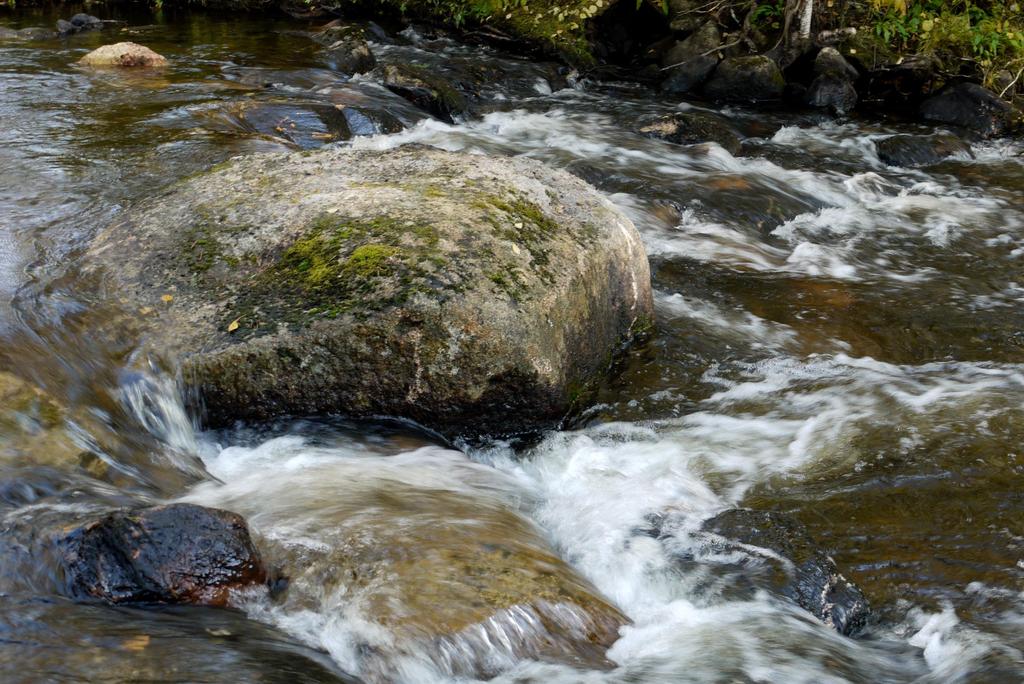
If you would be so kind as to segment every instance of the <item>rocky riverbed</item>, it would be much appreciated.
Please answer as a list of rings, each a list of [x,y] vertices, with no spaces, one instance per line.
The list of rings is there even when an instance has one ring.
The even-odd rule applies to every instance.
[[[931,107],[933,122],[866,117],[847,106],[748,105],[754,93],[788,96],[769,67],[761,90],[740,82],[762,69],[711,65],[695,94],[667,96],[663,81],[613,70],[597,73],[458,41],[420,26],[92,7],[101,24],[38,9],[0,15],[0,332],[0,674],[7,680],[409,682],[836,681],[1012,681],[1021,677],[1020,481],[1024,168],[1021,141],[940,114],[984,93],[962,86]],[[167,62],[115,68],[80,62],[99,46],[128,42],[145,46]],[[850,62],[840,49],[807,71],[822,93],[836,93]]]

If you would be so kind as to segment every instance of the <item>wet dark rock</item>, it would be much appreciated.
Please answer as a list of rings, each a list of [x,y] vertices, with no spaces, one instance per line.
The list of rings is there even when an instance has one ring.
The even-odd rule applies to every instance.
[[[947,134],[925,135],[905,135],[896,135],[877,141],[876,146],[880,160],[886,164],[908,168],[919,167],[935,164],[952,157],[974,158],[969,145],[956,136]]]
[[[834,47],[825,47],[816,55],[813,67],[815,77],[803,96],[805,103],[812,107],[830,110],[837,115],[843,115],[855,108],[859,97],[854,84],[860,74]]]
[[[226,605],[230,591],[266,584],[267,574],[244,520],[235,513],[188,504],[173,504],[143,509],[114,512],[74,530],[58,542],[68,593],[75,598],[96,599],[111,603],[152,603]]]
[[[80,13],[75,15],[69,20],[65,20],[61,19],[56,22],[56,28],[58,35],[65,36],[86,31],[103,29],[104,22],[96,17],[86,14]]]
[[[971,83],[959,83],[946,88],[938,94],[924,101],[920,108],[920,114],[926,120],[964,128],[984,137],[1000,136],[1011,133],[1020,127],[1024,116],[1021,111],[991,91],[977,84]]]
[[[376,60],[366,40],[364,32],[360,27],[345,25],[332,25],[312,35],[313,40],[322,45],[326,56],[336,70],[349,74],[365,73],[372,70],[376,65]]]
[[[721,44],[721,35],[716,22],[710,20],[684,40],[678,42],[666,52],[662,59],[662,66],[667,69],[667,76],[662,83],[661,88],[665,93],[685,93],[694,90],[705,82],[718,63],[718,57],[715,51]]]
[[[840,573],[835,563],[815,542],[802,524],[790,516],[775,512],[733,508],[705,522],[702,528],[706,541],[717,550],[739,552],[749,557],[750,561],[739,561],[740,566],[762,576],[754,580],[765,583],[768,588],[790,599],[842,634],[851,634],[863,626],[869,614],[869,606],[861,590]],[[762,555],[750,547],[758,547],[782,556],[790,562],[784,563],[769,554]]]
[[[752,56],[726,58],[720,63],[704,86],[704,95],[715,100],[737,102],[756,102],[780,99],[785,89],[785,82],[781,72],[775,62],[766,56],[756,55]]]
[[[816,77],[804,95],[805,101],[809,106],[829,110],[838,115],[844,115],[853,110],[857,104],[859,96],[852,82],[846,77],[833,73],[826,73]]]
[[[705,112],[690,111],[676,113],[660,117],[641,126],[637,131],[647,137],[659,139],[676,144],[689,145],[710,142],[716,143],[734,155],[739,153],[742,147],[740,134],[724,118]]]
[[[671,30],[678,32],[689,32],[695,30],[705,18],[706,14],[703,10],[707,3],[702,0],[668,0],[668,13]]]
[[[859,77],[859,73],[855,67],[848,62],[836,48],[832,47],[825,47],[816,55],[813,67],[814,74],[818,76],[828,74],[832,74],[836,76],[845,76],[849,81],[854,81]]]
[[[149,343],[181,359],[211,424],[292,414],[337,413],[408,418],[450,436],[524,432],[557,424],[607,371],[609,357],[649,322],[652,308],[648,261],[632,223],[582,180],[532,161],[445,152],[411,145],[387,152],[340,149],[235,158],[142,204],[97,237],[87,259],[114,281],[112,288],[133,310],[145,305],[165,314],[132,324],[151,325]]]
[[[206,118],[213,119],[206,125],[212,129],[233,132],[238,131],[285,141],[301,149],[313,149],[328,143],[346,140],[356,136],[367,136],[401,131],[405,127],[398,119],[386,111],[340,104],[289,102],[263,102],[250,100],[225,104],[205,113]]]
[[[418,65],[406,64],[396,65],[392,64],[384,67],[381,75],[383,84],[389,89],[434,116],[449,123],[454,123],[454,117],[467,112],[468,106],[466,98],[454,85],[443,76]]]
[[[99,29],[103,27],[104,22],[98,18],[94,16],[82,13],[74,15],[70,20],[70,23],[81,30]]]

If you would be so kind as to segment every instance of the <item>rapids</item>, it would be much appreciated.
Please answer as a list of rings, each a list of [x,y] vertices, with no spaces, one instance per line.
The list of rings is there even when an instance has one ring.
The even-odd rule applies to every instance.
[[[719,109],[746,137],[738,157],[712,143],[681,147],[631,133],[641,118],[705,105],[662,101],[640,85],[569,78],[557,68],[405,29],[396,41],[370,43],[380,62],[416,62],[440,71],[475,62],[503,75],[483,90],[472,115],[451,125],[430,118],[365,75],[346,79],[302,35],[306,22],[124,7],[108,12],[128,22],[125,35],[167,56],[173,65],[157,76],[87,72],[73,63],[106,36],[0,45],[0,397],[5,372],[28,380],[56,399],[60,425],[50,426],[38,405],[0,424],[0,674],[3,681],[345,681],[346,673],[371,681],[452,682],[482,668],[501,682],[1003,682],[1024,680],[1024,147],[1019,140],[975,143],[973,154],[924,169],[891,168],[879,160],[874,141],[919,126],[875,119],[836,120],[784,111]],[[130,335],[99,338],[92,325],[110,315],[103,292],[76,276],[76,259],[95,232],[134,201],[235,154],[326,144],[379,148],[416,143],[483,154],[531,156],[584,177],[635,220],[651,257],[658,321],[652,340],[626,357],[593,406],[569,424],[530,443],[445,444],[415,426],[311,416],[203,433],[185,412],[173,369],[136,355]],[[270,561],[293,568],[285,596],[241,596],[237,611],[116,609],[72,604],[56,596],[54,570],[7,537],[53,511],[94,512],[128,504],[177,500],[224,507],[245,515]],[[712,516],[735,505],[789,512],[805,524],[873,603],[873,619],[857,638],[842,637],[798,608],[764,592],[743,592],[721,578],[738,561],[690,535]],[[479,546],[513,549],[526,566],[499,571],[547,574],[596,592],[630,619],[607,654],[580,654],[576,664],[552,664],[536,645],[585,628],[579,615],[557,606],[545,614],[513,607],[479,623],[471,602],[438,604],[429,589],[445,582],[445,563],[474,564]],[[290,137],[244,115],[254,103],[290,108],[292,121],[323,103],[383,112],[405,130],[338,140]],[[2,26],[52,25],[56,14],[0,12]],[[661,541],[641,532],[652,516],[668,514],[674,535]],[[92,456],[72,467],[55,456],[56,445]],[[459,626],[454,637],[430,638],[435,622]],[[59,429],[59,442],[33,438]],[[364,558],[354,570],[337,559]]]

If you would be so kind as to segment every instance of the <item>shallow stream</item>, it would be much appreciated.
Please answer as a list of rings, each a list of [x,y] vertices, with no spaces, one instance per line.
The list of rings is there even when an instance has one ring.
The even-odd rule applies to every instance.
[[[0,368],[45,390],[65,411],[61,425],[50,425],[39,403],[0,427],[0,677],[5,681],[343,681],[448,682],[484,670],[504,682],[1007,682],[1024,680],[1024,149],[1021,141],[976,142],[967,156],[915,171],[881,163],[874,142],[914,125],[734,108],[715,109],[745,135],[736,156],[715,144],[678,146],[632,133],[642,118],[702,105],[665,102],[639,85],[598,83],[559,68],[390,27],[371,44],[380,62],[415,62],[439,71],[487,73],[470,115],[452,125],[433,119],[367,76],[344,77],[306,36],[310,22],[92,7],[92,14],[126,20],[126,28],[45,41],[0,43]],[[93,334],[107,294],[74,277],[76,260],[94,234],[125,208],[172,182],[237,154],[334,144],[381,149],[409,143],[495,155],[526,155],[585,177],[624,210],[641,230],[652,264],[658,325],[650,342],[628,354],[591,409],[533,444],[446,445],[407,425],[367,425],[324,416],[206,433],[195,429],[167,370],[138,362],[131,337]],[[269,559],[291,574],[286,596],[253,595],[228,611],[118,609],[73,604],[57,597],[55,571],[24,542],[38,520],[59,511],[85,516],[121,505],[180,499],[234,510],[246,517]],[[870,600],[874,617],[856,638],[845,638],[780,598],[721,579],[741,565],[685,533],[736,505],[796,515]],[[551,642],[576,619],[508,611],[480,621],[470,590],[446,574],[460,563],[479,564],[480,549],[504,549],[501,572],[559,573],[559,557],[631,620],[609,652],[553,661],[523,657],[523,644]],[[173,66],[159,73],[89,72],[74,62],[113,34],[167,55]],[[55,13],[0,13],[0,27],[52,26]],[[654,516],[668,516],[677,533],[667,545],[641,532]],[[345,113],[347,130],[326,127],[316,115],[326,106]],[[91,455],[69,468],[66,451]],[[430,636],[439,621],[455,636]]]

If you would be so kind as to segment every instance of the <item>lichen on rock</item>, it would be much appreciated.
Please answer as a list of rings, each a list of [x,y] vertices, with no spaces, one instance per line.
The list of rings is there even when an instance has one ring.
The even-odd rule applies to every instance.
[[[516,432],[554,425],[580,402],[587,388],[607,370],[610,356],[652,317],[649,268],[640,239],[630,221],[583,181],[530,160],[490,158],[412,146],[388,152],[341,150],[242,157],[190,179],[137,208],[98,237],[88,256],[89,268],[104,268],[130,307],[149,306],[165,314],[153,324],[146,343],[180,356],[213,425],[240,418],[262,419],[281,414],[336,412],[359,416],[392,415],[414,420],[449,435]]]

